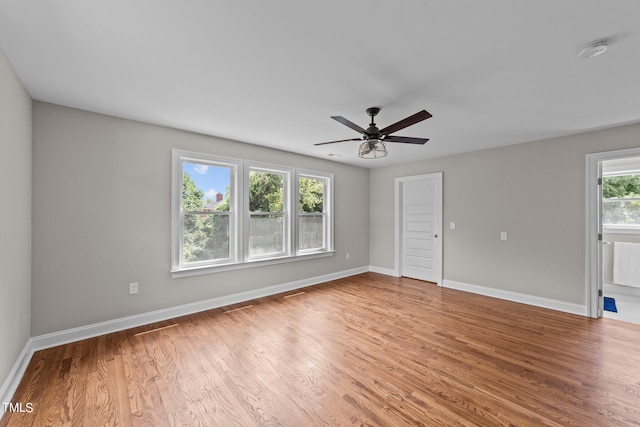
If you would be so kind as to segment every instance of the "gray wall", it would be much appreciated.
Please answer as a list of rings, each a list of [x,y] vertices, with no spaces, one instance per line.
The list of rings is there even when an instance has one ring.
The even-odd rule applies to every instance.
[[[444,232],[443,275],[444,279],[585,305],[586,290],[585,279],[585,154],[640,146],[640,125],[632,125],[500,148],[492,149],[372,170],[370,174],[370,262],[373,266],[394,269],[394,223],[393,196],[395,177],[442,171],[444,183]],[[498,234],[502,231],[508,232],[509,240],[501,241]],[[450,221],[456,221],[456,230],[449,230]]]
[[[369,265],[368,215],[368,170],[266,148],[101,115],[40,102],[34,102],[33,172],[33,299],[32,332],[34,336],[178,305]],[[335,173],[335,248],[337,253],[332,257],[177,279],[170,277],[170,185],[172,148],[177,148]],[[139,295],[128,295],[129,282],[139,282]]]
[[[0,227],[0,323],[2,330],[0,337],[0,386],[4,381],[31,335],[31,186],[32,180],[31,157],[32,150],[31,135],[32,101],[16,75],[4,52],[0,48],[0,138],[2,153],[0,157],[0,192],[2,200]]]

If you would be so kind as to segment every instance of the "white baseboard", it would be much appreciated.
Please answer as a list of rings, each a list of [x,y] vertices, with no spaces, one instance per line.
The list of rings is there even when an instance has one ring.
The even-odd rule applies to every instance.
[[[399,272],[396,270],[370,265],[369,267],[369,271],[372,272],[386,275],[394,277],[400,277]]]
[[[32,339],[30,338],[25,345],[4,382],[0,388],[0,402],[11,402],[14,395],[34,353],[32,343]],[[5,412],[3,407],[0,407],[0,420]]]
[[[368,266],[338,272],[258,289],[167,308],[79,327],[38,336],[32,338],[32,350],[36,351],[89,338],[169,319],[238,303],[293,290],[362,273],[369,271]]]
[[[535,296],[497,289],[459,282],[444,279],[442,287],[444,287],[492,297],[530,305],[569,313],[578,315],[587,316],[587,307],[583,305]]]

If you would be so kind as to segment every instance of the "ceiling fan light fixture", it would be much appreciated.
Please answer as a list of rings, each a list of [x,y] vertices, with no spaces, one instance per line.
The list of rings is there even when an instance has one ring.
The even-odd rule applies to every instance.
[[[376,139],[372,139],[362,143],[359,147],[358,153],[358,157],[365,159],[373,159],[385,157],[388,153],[386,149],[386,146],[382,140]]]
[[[366,159],[374,159],[387,156],[386,141],[395,143],[414,144],[424,145],[429,139],[390,135],[400,130],[432,117],[430,113],[425,110],[421,111],[379,130],[374,121],[374,117],[379,113],[381,107],[371,107],[366,110],[367,114],[372,118],[368,128],[366,129],[348,120],[341,116],[331,116],[331,118],[361,134],[361,138],[354,138],[313,144],[317,146],[351,141],[362,141],[359,147],[358,153],[358,157]]]

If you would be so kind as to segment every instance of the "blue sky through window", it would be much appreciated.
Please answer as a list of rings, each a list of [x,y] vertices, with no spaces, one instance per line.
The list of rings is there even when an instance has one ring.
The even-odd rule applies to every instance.
[[[193,163],[183,162],[183,171],[187,173],[195,183],[197,187],[205,192],[205,199],[211,199],[215,201],[218,192],[224,195],[226,193],[226,189],[230,184],[230,168]]]

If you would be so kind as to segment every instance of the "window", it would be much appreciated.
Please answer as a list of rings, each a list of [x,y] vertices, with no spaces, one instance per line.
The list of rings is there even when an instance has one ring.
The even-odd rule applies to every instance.
[[[235,178],[238,174],[239,163],[237,161],[201,155],[196,157],[174,153],[174,189],[173,214],[174,241],[173,268],[178,270],[198,267],[232,263],[237,261],[237,237],[238,233],[237,210],[237,184]]]
[[[640,174],[627,174],[623,175],[607,176],[603,178],[603,202],[602,207],[603,223],[606,229],[635,229],[640,230]]]
[[[172,272],[174,277],[205,273],[329,255],[333,252],[332,241],[333,237],[332,196],[333,175],[329,173],[297,170],[293,168],[252,162],[173,149],[172,158]]]
[[[248,216],[249,220],[248,243],[248,259],[255,259],[288,255],[290,251],[289,239],[288,196],[288,182],[290,178],[290,172],[282,169],[271,169],[250,165],[248,175]]]
[[[311,173],[300,172],[298,176],[298,252],[302,253],[328,250],[330,246],[330,225],[328,220],[330,204],[329,200],[330,188],[330,175],[315,175]]]

